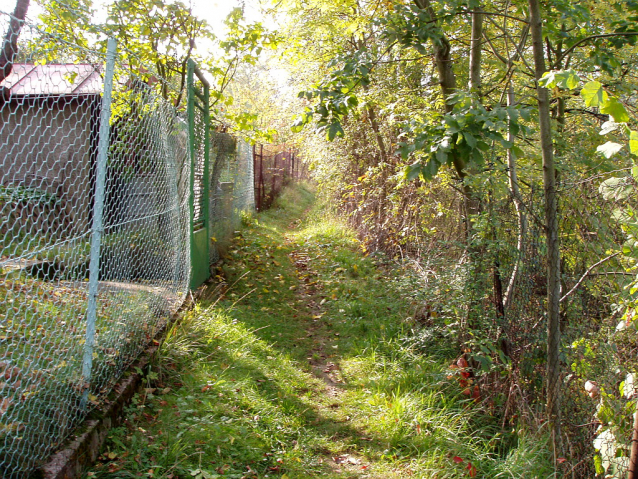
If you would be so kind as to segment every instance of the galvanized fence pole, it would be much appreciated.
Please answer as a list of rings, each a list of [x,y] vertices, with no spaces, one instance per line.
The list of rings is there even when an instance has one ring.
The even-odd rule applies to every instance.
[[[84,392],[81,404],[86,407],[91,381],[96,328],[98,287],[100,264],[101,236],[104,229],[103,220],[106,174],[106,166],[108,158],[112,93],[117,45],[116,38],[110,38],[107,45],[106,67],[104,83],[104,90],[100,120],[96,174],[96,186],[92,226],[92,237],[90,253],[88,301],[86,319],[86,329],[82,370]]]

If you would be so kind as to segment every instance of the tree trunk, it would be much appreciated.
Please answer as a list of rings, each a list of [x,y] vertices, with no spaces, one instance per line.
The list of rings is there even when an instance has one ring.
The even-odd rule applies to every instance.
[[[442,35],[437,42],[432,42],[434,51],[435,63],[439,77],[439,82],[442,94],[445,100],[452,94],[456,92],[456,79],[453,68],[453,63],[451,53],[451,46],[446,36]],[[457,155],[454,155],[453,162],[455,168],[460,178],[463,179],[468,175],[465,170],[466,164],[465,160]],[[432,19],[436,18],[435,13],[431,5],[430,0],[414,0],[415,4],[420,8],[425,10]],[[454,107],[445,101],[445,113],[450,113]]]
[[[432,42],[436,67],[438,72],[441,91],[442,95],[445,100],[457,90],[456,79],[453,68],[453,61],[451,53],[451,46],[449,41],[445,35],[441,34],[437,42]],[[469,240],[472,235],[472,227],[470,219],[470,215],[479,213],[481,208],[481,203],[480,199],[464,181],[463,184],[463,191],[465,198],[465,216],[464,220],[466,227],[466,234]],[[452,162],[457,173],[460,179],[464,180],[468,174],[466,170],[467,163],[464,158],[453,152],[452,157]],[[416,6],[426,11],[432,19],[436,18],[435,13],[431,5],[430,0],[413,0]],[[452,111],[453,107],[445,101],[445,112],[448,113]],[[480,75],[480,62],[477,66]]]
[[[524,255],[528,224],[526,215],[523,208],[523,203],[518,182],[517,171],[517,166],[512,149],[508,149],[507,154],[509,183],[518,220],[517,257],[508,284],[504,297],[504,310],[507,311],[511,306],[517,280]],[[515,95],[513,87],[510,81],[507,94],[508,102],[508,106],[515,106]],[[514,143],[515,137],[511,131],[508,132],[508,140]]]
[[[470,80],[469,85],[470,89],[475,91],[481,98],[481,60],[482,48],[483,22],[483,15],[477,11],[472,14],[472,28],[471,35],[470,58],[469,64],[470,76]]]
[[[367,105],[366,110],[368,115],[368,119],[375,136],[382,162],[386,164],[388,159],[387,152],[380,130],[374,109],[371,105]]]
[[[561,448],[560,423],[560,367],[559,363],[560,337],[559,307],[560,295],[560,257],[558,231],[555,170],[550,119],[550,108],[548,90],[537,84],[537,96],[543,167],[543,178],[544,182],[548,272],[547,295],[547,332],[548,336],[547,353],[547,413],[555,447],[554,452],[557,456]],[[543,47],[542,24],[539,0],[528,0],[535,72],[537,82],[545,72],[545,65]]]
[[[11,17],[8,30],[5,35],[3,42],[2,49],[0,53],[0,84],[11,74],[14,60],[18,52],[18,47],[17,43],[29,6],[31,0],[17,0],[15,9]]]

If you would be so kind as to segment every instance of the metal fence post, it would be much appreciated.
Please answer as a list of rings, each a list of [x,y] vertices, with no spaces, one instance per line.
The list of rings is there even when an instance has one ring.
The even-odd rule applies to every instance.
[[[86,329],[82,369],[83,385],[85,389],[82,400],[82,406],[86,407],[90,387],[96,328],[97,302],[100,262],[101,236],[104,229],[103,220],[106,174],[106,165],[108,157],[112,93],[117,44],[116,38],[110,38],[107,45],[106,67],[100,121],[96,177],[96,187],[92,227],[92,237],[90,254],[88,303],[86,318]]]
[[[191,256],[191,272],[190,285],[191,289],[195,289],[205,282],[210,276],[210,249],[211,245],[209,209],[210,179],[209,163],[210,153],[210,137],[209,84],[202,73],[191,58],[188,62],[187,80],[188,90],[188,115],[191,169],[190,186],[190,234]],[[197,143],[197,126],[203,129],[203,152],[201,143]],[[201,92],[195,87],[196,77],[203,87]],[[197,124],[195,115],[203,124]],[[201,167],[201,178],[199,172]]]

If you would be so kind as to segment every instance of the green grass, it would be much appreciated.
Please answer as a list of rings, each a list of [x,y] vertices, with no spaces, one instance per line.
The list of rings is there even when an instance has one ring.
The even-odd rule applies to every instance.
[[[412,334],[410,291],[402,290],[394,276],[400,271],[366,256],[352,231],[326,213],[329,208],[316,201],[310,188],[289,188],[272,209],[259,215],[236,234],[219,275],[221,283],[169,333],[161,349],[153,381],[128,409],[125,424],[112,432],[101,461],[88,473],[88,477],[223,478],[357,478],[466,478],[538,478],[553,477],[544,436],[519,433],[490,415],[490,404],[468,400],[448,367],[454,358],[447,356],[451,348],[445,347],[422,354],[404,339]]]

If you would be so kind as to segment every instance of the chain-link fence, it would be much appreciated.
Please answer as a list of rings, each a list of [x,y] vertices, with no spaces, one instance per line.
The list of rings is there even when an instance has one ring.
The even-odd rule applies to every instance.
[[[638,369],[636,342],[635,309],[636,208],[635,180],[628,169],[601,173],[591,177],[572,173],[562,184],[560,195],[561,221],[560,225],[562,289],[561,294],[561,320],[563,325],[565,361],[560,365],[563,371],[563,441],[565,450],[576,452],[576,457],[588,457],[588,461],[575,469],[584,477],[588,474],[597,473],[610,478],[626,478],[629,462],[636,398],[636,376]]]
[[[207,222],[204,238],[215,260],[217,248],[210,242],[213,235],[218,242],[232,233],[242,215],[254,209],[252,147],[210,130],[205,109],[190,123],[188,107],[178,106],[168,94],[172,89],[148,67],[132,67],[131,52],[118,53],[117,41],[110,39],[108,52],[68,44],[27,22],[21,32],[21,56],[0,86],[0,293],[0,477],[26,477],[57,448],[92,408],[99,406],[123,372],[158,333],[183,302],[192,278],[192,232]],[[0,12],[0,33],[4,36],[8,23],[8,14]],[[205,99],[196,77],[189,92]],[[207,144],[205,131],[216,140]]]
[[[214,159],[211,178],[211,189],[209,213],[210,217],[212,245],[210,252],[210,259],[212,263],[218,260],[233,232],[241,224],[242,216],[255,210],[255,192],[253,184],[253,163],[252,146],[243,141],[238,141],[227,133],[214,132],[212,142]]]

